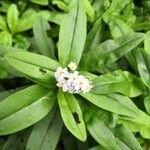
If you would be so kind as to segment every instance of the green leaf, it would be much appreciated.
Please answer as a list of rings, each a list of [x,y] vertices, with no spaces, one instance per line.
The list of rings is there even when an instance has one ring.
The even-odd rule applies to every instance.
[[[145,35],[144,45],[144,49],[147,54],[150,55],[150,32],[147,32]]]
[[[68,93],[64,93],[61,91],[59,91],[57,96],[58,98],[58,102],[60,109],[61,115],[65,125],[70,132],[75,136],[82,141],[85,141],[86,139],[86,132],[85,125],[83,119],[82,113],[80,107],[78,103],[73,95]]]
[[[144,102],[145,107],[147,112],[148,112],[149,115],[150,113],[150,96],[146,96],[148,97],[145,97]]]
[[[60,113],[57,111],[56,113],[56,109],[52,109],[47,116],[34,126],[34,127],[31,134],[27,144],[26,149],[35,150],[46,150],[48,149],[55,150],[60,136],[63,124],[62,120],[61,119]]]
[[[6,69],[0,67],[0,79],[6,78],[8,75],[8,71],[7,73]]]
[[[13,47],[4,45],[0,45],[0,56],[3,57],[6,53],[20,51],[25,51],[22,49]]]
[[[135,33],[133,34],[131,34],[125,35],[117,39],[113,40],[108,40],[104,42],[99,44],[95,49],[91,49],[91,51],[90,51],[85,55],[83,59],[84,65],[88,70],[97,71],[104,66],[105,66],[112,63],[116,61],[132,50],[139,44],[143,41],[144,37],[143,34]],[[94,62],[93,60],[94,57]],[[94,63],[91,63],[92,62]]]
[[[55,58],[54,51],[54,44],[52,40],[52,39],[47,36],[46,31],[50,29],[49,23],[43,18],[41,17],[37,17],[33,26],[33,31],[34,35],[35,43],[38,49],[38,52],[43,55],[50,56],[51,58]]]
[[[84,50],[85,52],[95,48],[100,42],[103,35],[101,34],[102,30],[102,21],[101,16],[93,25],[93,27],[90,32],[89,32],[87,36]]]
[[[70,11],[69,10],[68,5],[67,5],[63,2],[59,0],[53,0],[52,3],[53,5],[57,5],[57,7],[66,12]]]
[[[48,91],[48,89],[46,89],[38,85],[26,89],[16,93],[12,95],[0,102],[0,119],[1,117],[0,124],[0,135],[4,135],[19,131],[30,126],[41,119],[45,116],[46,116],[53,106],[54,104],[55,97],[52,91]]]
[[[18,12],[17,7],[15,4],[13,4],[9,7],[7,15],[7,20],[9,28],[13,34],[14,33],[15,33],[17,28],[18,20],[18,14],[19,16]]]
[[[5,17],[0,16],[0,30],[7,31],[8,30],[7,27],[6,22],[4,18]]]
[[[110,26],[112,36],[115,38],[118,38],[122,36],[122,35],[129,34],[133,33],[133,29],[131,29],[123,20],[122,21],[119,17],[110,15],[108,16],[107,17],[107,21],[105,17],[104,18],[105,22],[108,23],[109,27]]]
[[[3,32],[0,32],[0,44],[10,46],[12,46],[12,36],[9,32],[5,31],[1,31]]]
[[[98,121],[94,120],[89,124],[88,123],[87,127],[90,133],[94,138],[97,142],[107,149],[110,150],[118,150],[122,149],[126,150],[130,150],[127,146],[114,136],[112,131],[101,121],[97,120]]]
[[[20,72],[26,77],[30,79],[45,85],[47,87],[48,87],[55,84],[55,81],[52,70],[53,71],[57,69],[58,66],[59,68],[59,64],[58,62],[51,59],[45,56],[40,55],[28,52],[23,52],[19,51],[21,52],[16,52],[8,53],[5,55],[4,60],[6,60],[8,64],[14,68],[16,70]]]
[[[36,14],[30,14],[32,15],[22,18],[19,19],[16,31],[18,33],[26,31],[32,28],[33,26],[33,24]]]
[[[49,1],[47,0],[32,0],[30,1],[36,4],[43,5],[48,5]]]
[[[99,94],[105,94],[109,93],[118,92],[130,97],[134,97],[138,96],[144,92],[145,91],[145,87],[140,79],[130,73],[126,71],[117,70],[117,71],[112,72],[107,74],[101,75],[93,80],[92,83],[93,87],[92,89],[92,93]]]
[[[0,150],[10,150],[10,146],[11,148],[11,150],[15,150],[19,149],[20,150],[24,150],[24,149],[26,145],[26,143],[30,134],[31,130],[30,129],[26,129],[28,130],[25,130],[22,132],[17,133],[10,135],[8,139],[5,143],[2,149]]]
[[[142,49],[137,49],[136,52],[135,56],[137,64],[137,67],[141,78],[144,84],[150,89],[150,75],[149,68],[148,68],[146,60],[143,55],[141,50],[144,50]]]
[[[84,9],[83,1],[77,0],[73,0],[71,3],[70,11],[68,15],[62,20],[60,27],[59,39],[58,50],[59,60],[62,65],[63,66],[67,66],[70,61],[74,61],[77,65],[79,63],[82,53],[84,46],[86,35],[86,15]]]
[[[100,145],[96,146],[95,146],[87,150],[107,150]]]
[[[101,95],[97,95],[90,92],[88,93],[80,93],[80,95],[95,105],[103,109],[116,113],[127,116],[131,117],[135,117],[139,114],[139,110],[137,108],[128,97],[121,95],[117,94]]]
[[[123,142],[132,150],[142,150],[142,149],[140,145],[137,141],[136,139],[130,130],[123,125],[119,125],[115,127],[114,130],[115,136],[117,137]]]
[[[84,0],[85,5],[85,9],[90,21],[93,22],[95,19],[95,11],[91,4],[89,0]]]
[[[93,106],[92,110],[90,106],[85,112],[84,115],[87,126],[88,129],[93,138],[100,144],[105,148],[109,150],[116,150],[125,149],[129,150],[128,146],[124,143],[118,138],[116,137],[112,131],[114,127],[115,126],[111,126],[111,122],[109,121],[113,121],[114,122],[115,118],[114,120],[113,114],[103,110],[94,109],[94,107]]]
[[[21,91],[17,92],[6,98],[0,102],[0,119],[2,119],[23,108],[26,106],[30,105],[31,104],[39,98],[43,97],[44,95],[48,94],[49,90],[43,87],[38,85],[33,85],[35,86],[32,86]]]
[[[40,11],[38,14],[38,15],[43,17],[47,20],[56,24],[60,25],[62,20],[63,20],[63,19],[67,14],[58,12],[54,12],[43,10],[44,11]]]
[[[142,137],[149,139],[150,139],[150,116],[149,116],[142,112],[140,115],[133,119],[122,117],[121,116],[118,122],[119,123],[121,123],[128,127],[132,132],[138,132],[140,133]]]

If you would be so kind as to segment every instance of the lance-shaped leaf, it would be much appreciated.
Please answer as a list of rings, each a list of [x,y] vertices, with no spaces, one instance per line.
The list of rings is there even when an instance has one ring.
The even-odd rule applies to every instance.
[[[52,109],[49,113],[45,118],[35,125],[33,129],[27,144],[26,149],[35,150],[46,150],[48,149],[55,150],[60,136],[63,124],[59,111],[55,109]]]
[[[98,111],[90,109],[85,111],[85,118],[88,130],[95,140],[105,148],[109,150],[118,150],[122,149],[129,150],[131,149],[136,150],[141,150],[141,148],[134,136],[129,129],[128,129],[121,125],[119,125],[115,127],[111,127],[110,125],[110,121],[113,116],[112,114],[107,112],[108,111],[102,111],[100,110]],[[89,111],[89,110],[90,110],[90,114]]]
[[[144,50],[142,49],[138,49],[136,52],[135,56],[136,60],[139,73],[142,80],[145,85],[149,88],[150,88],[150,74],[149,70],[148,65],[145,58],[144,59],[144,55],[143,55],[141,50]]]
[[[0,33],[0,44],[5,45],[12,46],[12,35],[7,31],[3,31],[1,32]]]
[[[24,51],[24,50],[19,48],[7,46],[5,45],[0,45],[0,56],[4,56],[6,53],[20,51]]]
[[[59,60],[62,65],[65,66],[71,61],[73,61],[77,64],[79,63],[82,53],[84,46],[86,35],[86,16],[84,8],[84,4],[83,1],[77,0],[72,0],[69,13],[62,21],[60,27],[59,39],[58,50]]]
[[[114,136],[112,131],[101,121],[97,120],[98,121],[94,120],[92,122],[87,125],[87,127],[90,133],[96,141],[104,147],[109,150],[118,150],[122,149],[126,150],[130,150],[126,145]]]
[[[0,102],[0,115],[1,113],[0,119],[1,117],[0,124],[0,135],[4,135],[19,131],[30,126],[41,119],[45,116],[46,116],[53,106],[55,101],[54,102],[55,98],[53,91],[50,91],[49,93],[48,89],[46,89],[38,85],[26,89],[15,94],[14,94]]]
[[[139,111],[132,101],[127,97],[119,94],[115,94],[101,95],[97,95],[90,92],[88,93],[80,93],[80,95],[92,103],[101,108],[112,112],[127,116],[131,117],[135,117],[139,115]]]
[[[144,102],[145,107],[147,112],[148,112],[149,115],[150,113],[150,96],[146,96],[148,97],[145,97]]]
[[[48,87],[50,86],[48,85],[54,85],[55,81],[54,76],[53,78],[53,73],[52,71],[56,69],[59,65],[59,63],[58,62],[51,59],[45,56],[43,56],[36,54],[28,52],[14,52],[10,53],[7,53],[4,58],[5,61],[16,70],[20,72],[25,76],[32,80],[32,79],[36,82],[42,83],[43,84]]]
[[[11,150],[15,150],[19,149],[20,150],[24,150],[28,139],[30,135],[31,131],[30,127],[29,129],[25,130],[21,131],[23,132],[14,133],[16,134],[11,134],[8,139],[5,143],[1,150],[10,150],[10,146],[11,148]]]
[[[132,132],[138,132],[140,133],[142,137],[150,139],[150,116],[141,111],[141,112],[138,116],[133,119],[132,117],[132,119],[128,117],[120,117],[118,122],[123,124],[129,128]]]
[[[93,80],[92,83],[93,87],[92,89],[92,93],[99,94],[105,94],[109,93],[118,92],[130,97],[135,97],[141,94],[145,91],[145,87],[140,79],[130,73],[126,71],[125,71],[118,70],[104,75],[101,75]]]
[[[150,32],[148,32],[145,34],[144,45],[144,49],[147,54],[150,55]]]
[[[30,1],[36,4],[43,5],[48,5],[48,2],[50,1],[46,0],[32,0]]]
[[[114,129],[113,131],[116,137],[117,137],[123,142],[132,150],[142,150],[141,146],[140,145],[137,141],[136,139],[130,130],[123,125],[117,125]]]
[[[70,132],[79,139],[83,141],[87,140],[86,139],[86,132],[85,125],[83,119],[82,113],[79,105],[77,101],[73,95],[68,93],[64,93],[61,91],[59,91],[58,94],[58,101],[60,109],[61,115],[65,125]]]
[[[38,50],[39,53],[44,55],[46,56],[50,56],[51,58],[55,58],[54,53],[54,44],[51,38],[48,37],[46,33],[47,32],[45,31],[50,29],[50,27],[47,21],[42,17],[37,17],[34,23],[33,28],[34,37],[36,46],[37,46]]]
[[[13,34],[14,33],[15,33],[17,28],[18,20],[18,14],[19,16],[18,12],[17,7],[15,4],[13,4],[9,7],[7,15],[7,20],[9,28]]]
[[[144,37],[143,34],[133,33],[135,34],[131,34],[125,35],[114,40],[108,40],[98,45],[95,49],[91,49],[91,51],[90,51],[85,55],[83,59],[84,65],[88,70],[97,71],[104,66],[108,65],[116,61],[132,50],[139,44],[143,41]],[[94,58],[94,62],[93,60]]]

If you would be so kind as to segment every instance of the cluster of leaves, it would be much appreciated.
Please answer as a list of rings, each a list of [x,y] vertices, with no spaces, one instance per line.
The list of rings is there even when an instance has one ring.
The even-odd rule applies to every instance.
[[[57,149],[74,150],[98,150],[102,149],[115,150],[136,150],[149,149],[150,129],[150,33],[149,10],[150,4],[149,0],[144,1],[120,0],[53,0],[29,0],[31,1],[16,0],[14,4],[9,0],[5,1],[0,1],[0,102],[0,145],[2,150],[17,149],[21,150],[25,149],[29,150],[53,150]],[[84,93],[72,94],[64,92],[57,88],[54,73],[59,66],[66,67],[71,61],[75,62],[78,66],[80,73],[90,79],[93,86],[92,90],[88,93]]]

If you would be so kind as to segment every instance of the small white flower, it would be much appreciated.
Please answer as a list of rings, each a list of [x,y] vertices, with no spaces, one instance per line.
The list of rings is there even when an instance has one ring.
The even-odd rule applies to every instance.
[[[65,93],[68,89],[67,82],[68,81],[64,79],[60,81],[56,84],[57,86],[62,88]]]
[[[76,72],[70,73],[68,75],[68,83],[73,84],[75,83],[78,78],[79,71],[78,73],[78,71],[74,71]]]
[[[57,80],[57,81],[61,81],[62,80],[69,75],[68,74],[67,68],[58,67],[55,73],[54,74],[54,75]]]
[[[75,89],[79,91],[80,90],[84,92],[85,93],[90,91],[91,87],[89,80],[84,77],[85,76],[79,75],[77,82],[75,84]]]
[[[60,89],[61,87],[64,92],[68,92],[73,94],[81,92],[81,91],[85,93],[90,91],[92,87],[89,80],[85,77],[83,75],[79,75],[79,72],[78,71],[74,71],[77,67],[75,63],[71,62],[68,66],[72,72],[68,72],[67,68],[58,67],[55,73],[54,74],[55,77],[58,83],[56,84]]]
[[[78,68],[77,67],[76,63],[72,62],[70,62],[70,64],[68,66],[70,70],[74,71]]]

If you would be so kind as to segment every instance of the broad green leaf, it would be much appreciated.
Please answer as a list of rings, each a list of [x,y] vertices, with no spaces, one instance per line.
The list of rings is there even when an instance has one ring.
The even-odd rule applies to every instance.
[[[6,22],[4,18],[5,17],[0,16],[0,30],[7,31],[8,30],[7,27]]]
[[[0,119],[2,119],[18,111],[26,106],[30,105],[31,104],[39,98],[43,97],[44,95],[48,94],[49,90],[43,87],[38,85],[35,85],[30,87],[15,93],[16,94],[13,94],[1,101],[0,102]]]
[[[150,96],[146,96],[148,97],[145,97],[144,102],[145,107],[148,114],[150,114]]]
[[[109,16],[108,19],[108,23],[110,27],[112,36],[115,38],[118,38],[122,36],[122,35],[129,34],[133,33],[133,30],[124,22],[120,19],[115,16]]]
[[[54,94],[52,91],[48,92],[48,90],[42,89],[40,89],[42,87],[38,86],[35,86],[37,87],[32,87],[28,89],[26,89],[25,92],[23,91],[17,93],[0,102],[0,110],[1,114],[0,127],[0,135],[4,135],[19,131],[30,126],[36,122],[40,120],[45,116],[46,116],[53,106],[55,101],[54,102],[55,98]],[[32,92],[28,95],[28,94],[23,97],[23,95],[27,92],[26,90],[29,90],[27,91]],[[33,88],[39,88],[39,92],[39,94],[37,90],[33,89],[33,92],[32,89]],[[31,93],[35,94],[36,95],[32,95]],[[19,100],[21,100],[20,102],[19,104]],[[31,98],[33,97],[34,99]],[[21,97],[20,95],[21,93]],[[7,103],[7,107],[6,105]]]
[[[54,12],[43,10],[44,11],[40,11],[38,14],[38,15],[43,17],[47,20],[56,24],[60,25],[61,23],[61,22],[67,14],[58,12]]]
[[[7,20],[9,28],[13,34],[14,32],[15,34],[17,27],[18,22],[18,18],[19,12],[18,14],[17,6],[14,4],[13,4],[9,7],[7,15]]]
[[[80,95],[95,105],[103,109],[116,113],[127,116],[131,117],[135,117],[139,114],[139,110],[137,108],[128,97],[118,94],[101,95],[97,95],[90,92],[88,93],[80,93]]]
[[[58,102],[60,109],[61,115],[65,125],[70,132],[76,137],[82,141],[85,141],[86,139],[86,132],[85,125],[83,119],[82,113],[79,105],[77,101],[73,95],[68,93],[64,93],[61,91],[59,91],[57,96],[58,98]]]
[[[43,5],[48,5],[49,1],[47,0],[32,0],[30,1],[36,4]]]
[[[91,30],[88,34],[86,39],[84,51],[86,52],[90,50],[95,48],[100,42],[103,35],[101,34],[102,30],[102,21],[101,16],[94,24],[92,29]]]
[[[43,67],[44,70],[44,68],[51,71],[55,71],[60,65],[58,62],[45,56],[44,56],[37,54],[29,52],[23,51],[25,52],[21,51],[19,53],[19,51],[17,52],[11,52],[6,54],[5,56],[10,58],[15,59],[31,64],[41,67]]]
[[[12,35],[7,31],[3,31],[1,32],[0,33],[0,44],[10,46],[12,46]]]
[[[147,115],[142,113],[143,114],[141,114],[137,117],[134,119],[127,118],[121,117],[120,116],[119,123],[121,123],[128,127],[132,132],[138,132],[142,135],[141,136],[145,138],[150,139],[150,116]]]
[[[90,73],[86,71],[79,71],[79,73],[89,79],[90,81],[96,78],[97,76],[97,75]]]
[[[58,62],[51,59],[45,56],[40,55],[28,52],[13,52],[11,53],[7,53],[4,58],[10,66],[11,66],[16,70],[20,72],[26,77],[30,79],[38,82],[45,85],[47,87],[51,86],[49,85],[54,85],[55,81],[52,70],[53,71],[56,70],[59,65],[59,63]]]
[[[145,34],[144,45],[144,49],[147,54],[150,55],[150,32],[148,32]]]
[[[0,45],[0,56],[2,56],[3,57],[6,53],[20,51],[25,51],[22,49],[13,47],[4,45]]]
[[[111,121],[113,120],[114,122],[113,114],[106,111],[100,110],[96,110],[90,108],[85,111],[84,115],[87,126],[88,129],[93,138],[100,144],[105,148],[109,150],[114,150],[127,149],[129,150],[128,146],[123,143],[120,139],[115,137],[114,133],[112,132],[112,128],[110,124],[111,124],[110,119]]]
[[[126,150],[130,150],[127,146],[114,136],[112,131],[102,122],[98,120],[96,120],[98,121],[94,120],[88,124],[87,123],[87,127],[90,133],[94,138],[97,142],[107,149],[110,150],[118,150],[122,149]]]
[[[91,4],[89,0],[84,0],[85,8],[85,9],[90,21],[93,22],[95,19],[95,11]]]
[[[125,7],[131,3],[131,0],[122,1],[120,0],[113,0],[108,10],[107,11],[106,15],[110,16],[110,14],[114,13],[115,14],[119,14],[119,12],[121,12]]]
[[[65,3],[60,0],[53,0],[52,3],[53,5],[57,5],[57,7],[66,12],[70,11],[69,10],[68,5],[65,4],[67,3]]]
[[[123,125],[119,125],[115,127],[114,130],[115,136],[117,137],[123,142],[132,150],[142,150],[142,149],[140,145],[137,141],[136,139],[130,130]]]
[[[93,87],[92,89],[92,93],[99,94],[105,94],[109,93],[118,92],[130,97],[134,97],[138,96],[144,92],[145,91],[145,87],[140,79],[130,73],[126,71],[117,70],[117,71],[112,72],[107,74],[101,75],[93,80],[92,83]]]
[[[135,56],[137,64],[137,67],[141,78],[144,84],[149,88],[150,88],[150,73],[146,62],[146,58],[145,60],[144,57],[141,51],[142,50],[144,49],[137,49],[136,52]]]
[[[26,129],[28,130],[25,130],[21,132],[10,135],[8,139],[5,143],[2,149],[0,150],[10,150],[11,147],[11,150],[18,150],[16,149],[20,150],[24,150],[24,149],[26,145],[26,143],[30,134],[31,130],[30,129]]]
[[[19,19],[16,31],[18,33],[26,31],[32,28],[33,24],[36,14],[30,14],[32,15],[22,18]]]
[[[14,93],[25,88],[24,85],[23,87],[15,88],[17,89],[4,90],[0,92],[0,101]]]
[[[54,109],[49,112],[49,113],[45,118],[35,125],[33,129],[27,144],[26,149],[35,150],[48,150],[46,149],[54,150],[56,149],[57,143],[59,139],[61,132],[63,124],[61,118],[60,114],[57,110],[57,113],[55,108],[55,111]]]
[[[46,31],[50,29],[50,27],[48,23],[45,19],[41,17],[37,17],[33,26],[33,31],[34,35],[35,43],[38,49],[38,51],[40,54],[48,56],[52,58],[55,58],[54,51],[54,43],[53,43],[52,39],[47,36]]]
[[[8,73],[5,68],[1,67],[0,68],[0,79],[6,78],[8,75]]]
[[[107,150],[100,145],[96,146],[95,146],[87,150]]]
[[[70,61],[74,61],[77,65],[79,63],[82,53],[84,46],[86,35],[86,14],[85,14],[83,1],[77,0],[73,0],[71,3],[70,10],[69,14],[62,20],[60,27],[59,39],[58,48],[58,52],[59,60],[62,65],[63,66],[67,66]]]
[[[135,33],[133,34],[131,34],[125,35],[117,39],[113,40],[108,40],[104,42],[99,44],[95,49],[93,49],[86,54],[83,59],[84,66],[89,70],[89,69],[93,71],[97,71],[104,66],[105,66],[112,63],[116,61],[132,50],[139,44],[143,41],[144,37],[143,34]],[[94,62],[93,60],[94,57]],[[92,62],[94,63],[91,63]]]
[[[150,25],[149,21],[144,21],[140,22],[136,22],[133,26],[133,29],[136,31],[145,31],[143,30],[148,31],[150,30]]]

